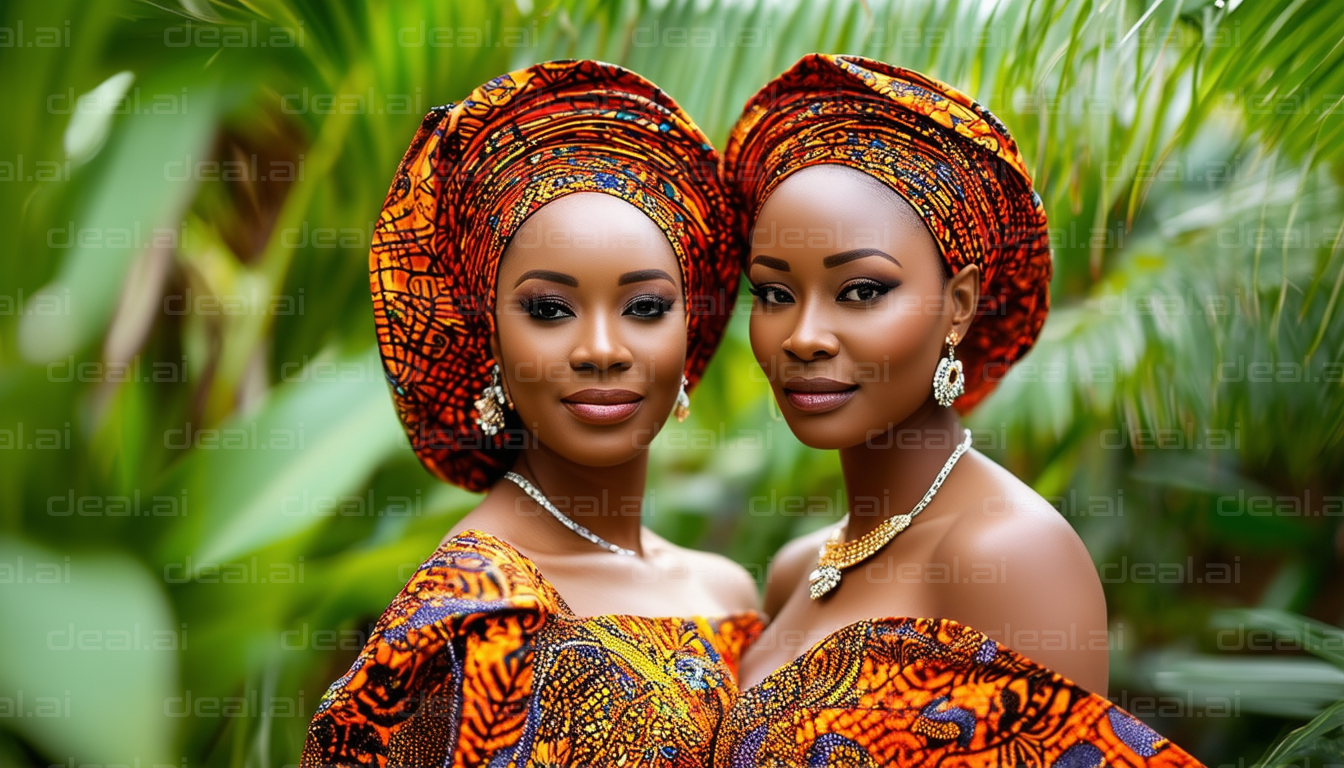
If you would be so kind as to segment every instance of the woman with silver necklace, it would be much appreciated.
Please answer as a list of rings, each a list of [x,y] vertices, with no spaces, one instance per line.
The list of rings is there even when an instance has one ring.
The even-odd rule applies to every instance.
[[[631,72],[593,61],[543,63],[490,80],[461,102],[429,113],[401,163],[375,233],[370,273],[379,343],[396,407],[421,463],[440,478],[486,495],[450,532],[390,605],[350,672],[331,686],[309,728],[304,765],[707,765],[712,737],[736,694],[736,662],[743,648],[760,630],[755,584],[744,569],[723,558],[676,547],[641,526],[649,443],[669,417],[686,418],[688,396],[724,331],[744,252],[744,226],[717,172],[717,155],[701,132],[661,90]]]

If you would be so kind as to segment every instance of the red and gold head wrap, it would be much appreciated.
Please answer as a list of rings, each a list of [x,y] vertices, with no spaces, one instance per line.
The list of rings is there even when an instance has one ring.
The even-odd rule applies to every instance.
[[[718,175],[719,157],[699,128],[656,86],[626,69],[594,61],[547,62],[502,75],[477,88],[460,103],[432,110],[422,123],[396,173],[375,230],[370,257],[370,279],[379,347],[397,410],[419,459],[438,477],[471,490],[485,490],[511,466],[517,452],[499,435],[488,437],[477,427],[474,401],[491,382],[496,276],[503,250],[526,218],[545,204],[574,192],[599,192],[616,196],[640,209],[664,232],[678,259],[687,307],[688,348],[685,375],[693,386],[700,378],[728,320],[745,246],[745,217]]]
[[[921,74],[857,56],[810,54],[752,96],[732,132],[724,157],[726,171],[742,192],[753,220],[772,190],[793,172],[812,165],[837,164],[860,170],[878,179],[908,202],[923,220],[953,274],[971,264],[981,267],[981,304],[977,318],[957,353],[964,360],[966,392],[955,404],[964,413],[985,397],[1012,364],[1029,350],[1039,333],[1048,310],[1051,261],[1045,212],[1014,141],[997,117],[959,91]]]

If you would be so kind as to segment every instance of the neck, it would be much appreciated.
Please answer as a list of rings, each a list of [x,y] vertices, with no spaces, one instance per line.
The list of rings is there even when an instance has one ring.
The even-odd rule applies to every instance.
[[[573,463],[540,443],[524,450],[513,469],[534,483],[562,513],[605,541],[643,554],[641,543],[642,510],[647,474],[648,451],[640,451],[631,460],[614,466],[596,467]],[[594,546],[566,528],[549,513],[543,511],[539,518],[546,527],[548,537],[555,541],[572,542],[577,548],[590,549]]]
[[[844,538],[851,541],[870,532],[888,518],[910,512],[926,492],[965,434],[955,410],[939,406],[931,398],[902,423],[890,427],[886,432],[863,443],[839,451],[850,511]]]

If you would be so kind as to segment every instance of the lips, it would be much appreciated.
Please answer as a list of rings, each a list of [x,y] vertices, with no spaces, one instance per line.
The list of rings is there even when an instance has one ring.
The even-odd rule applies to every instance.
[[[595,425],[609,425],[624,421],[636,412],[643,401],[643,396],[630,390],[616,389],[588,388],[562,398],[562,403],[580,421]]]
[[[850,400],[857,393],[858,385],[818,377],[820,378],[789,378],[784,385],[784,394],[789,403],[797,410],[808,413],[824,413],[838,408]]]

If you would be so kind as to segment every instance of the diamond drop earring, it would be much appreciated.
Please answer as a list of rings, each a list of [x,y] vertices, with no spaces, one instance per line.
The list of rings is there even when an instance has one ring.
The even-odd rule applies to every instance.
[[[934,397],[942,407],[951,407],[956,398],[964,394],[964,378],[962,361],[955,358],[955,349],[960,337],[953,331],[944,339],[948,346],[947,356],[941,359],[934,376],[933,383]]]
[[[474,421],[487,436],[492,436],[498,433],[505,423],[505,408],[512,408],[511,399],[507,397],[501,381],[501,372],[498,362],[491,367],[491,383],[484,388],[480,397],[475,400],[475,406],[479,414]]]
[[[689,383],[688,379],[683,375],[680,389],[677,396],[673,411],[673,414],[678,422],[683,422],[690,416],[690,404],[689,397],[686,390]]]

